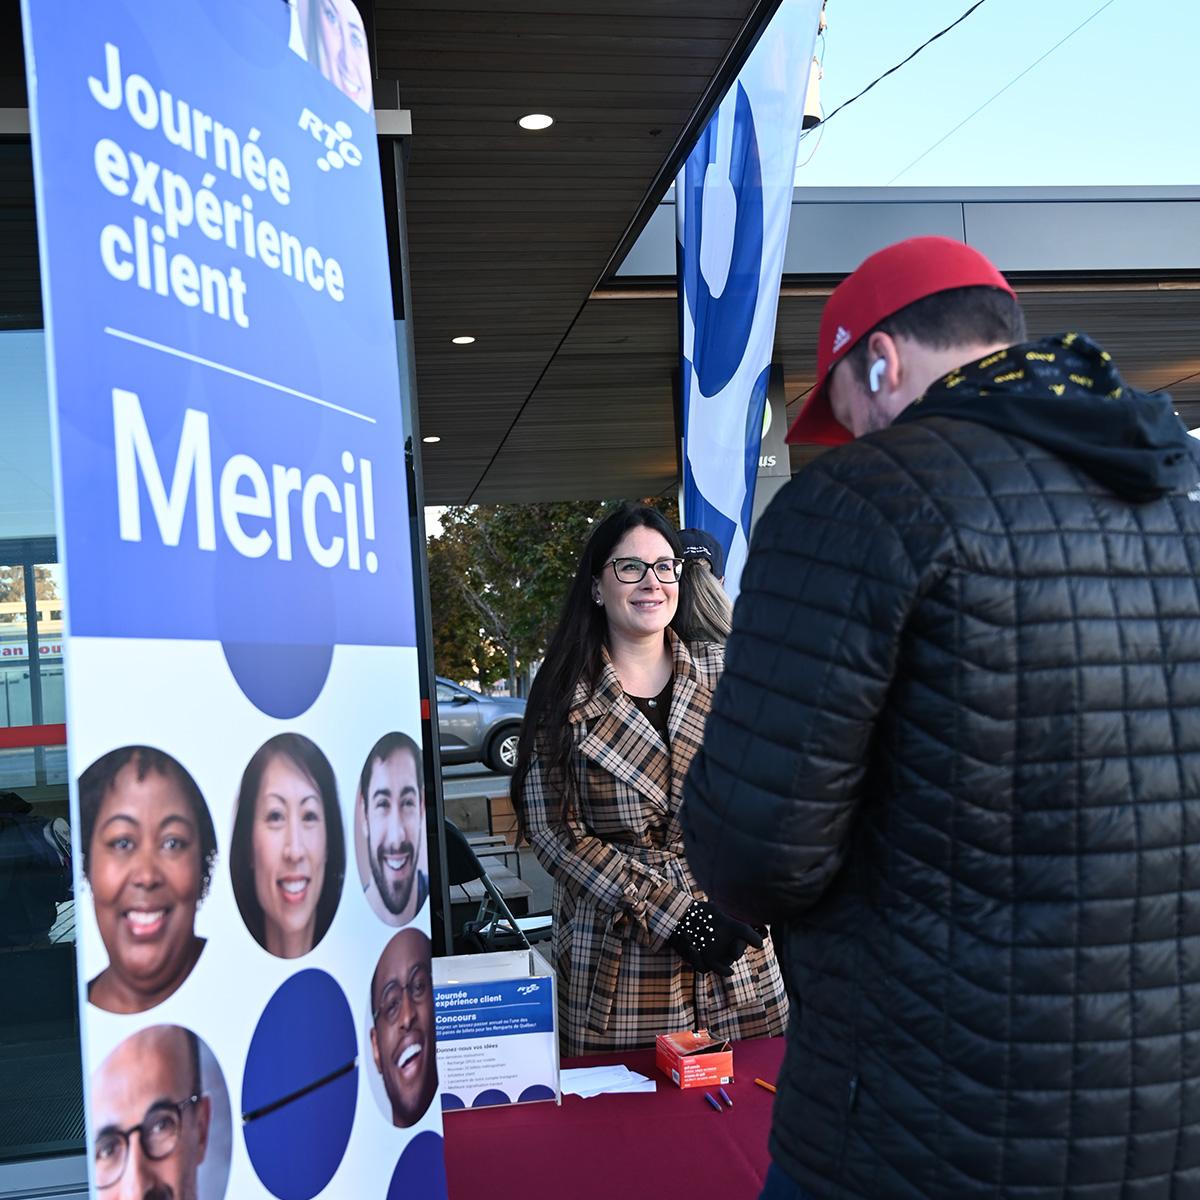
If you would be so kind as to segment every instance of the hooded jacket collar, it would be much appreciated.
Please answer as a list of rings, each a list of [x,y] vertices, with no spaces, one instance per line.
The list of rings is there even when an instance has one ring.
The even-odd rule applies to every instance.
[[[1001,350],[944,376],[897,418],[896,424],[940,416],[969,421],[1028,440],[1075,464],[1115,494],[1141,503],[1195,487],[1200,476],[1200,448],[1174,412],[1170,397],[1163,393],[1144,394],[1125,385],[1108,354],[1084,335],[1069,333]]]

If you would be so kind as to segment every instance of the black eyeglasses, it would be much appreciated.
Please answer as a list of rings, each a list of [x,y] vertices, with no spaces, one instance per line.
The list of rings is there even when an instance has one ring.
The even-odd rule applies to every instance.
[[[97,1136],[95,1146],[96,1188],[103,1189],[116,1185],[122,1177],[128,1163],[130,1138],[135,1132],[140,1137],[142,1152],[148,1160],[158,1161],[169,1157],[177,1147],[181,1133],[183,1112],[202,1098],[202,1094],[195,1094],[177,1103],[162,1102],[149,1109],[141,1123],[126,1129],[105,1129]]]
[[[411,973],[408,983],[402,984],[394,980],[390,981],[384,988],[379,1005],[372,1015],[374,1020],[378,1020],[381,1015],[390,1026],[396,1024],[401,1012],[403,996],[406,991],[413,1005],[421,1003],[425,998],[431,985],[430,973],[425,967],[417,966]]]
[[[657,579],[662,583],[679,582],[684,560],[680,558],[661,558],[651,564],[635,557],[622,557],[609,560],[604,565],[611,565],[616,579],[624,583],[637,583],[643,580],[648,570],[653,569]]]

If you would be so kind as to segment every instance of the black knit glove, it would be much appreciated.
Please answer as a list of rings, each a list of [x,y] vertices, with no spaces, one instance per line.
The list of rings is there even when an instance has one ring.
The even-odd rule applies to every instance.
[[[726,915],[704,901],[695,901],[689,907],[668,940],[669,944],[681,958],[699,972],[714,972],[724,977],[732,976],[734,963],[741,958],[748,946],[762,949],[763,939],[753,928]]]

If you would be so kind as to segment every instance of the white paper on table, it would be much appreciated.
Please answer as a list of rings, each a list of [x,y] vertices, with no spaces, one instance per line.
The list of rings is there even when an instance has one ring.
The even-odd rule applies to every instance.
[[[621,1065],[605,1067],[565,1069],[560,1072],[560,1087],[563,1094],[572,1094],[587,1098],[606,1093],[647,1092],[657,1090],[654,1081]]]

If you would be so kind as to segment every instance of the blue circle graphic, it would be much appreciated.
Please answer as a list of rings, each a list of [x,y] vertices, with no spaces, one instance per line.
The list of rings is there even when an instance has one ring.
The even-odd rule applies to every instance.
[[[406,1147],[395,1169],[387,1193],[387,1200],[445,1200],[448,1194],[443,1149],[443,1138],[433,1131],[424,1131],[416,1136]]]
[[[315,701],[326,683],[333,653],[333,645],[280,645],[265,643],[243,643],[224,641],[222,646],[228,666],[243,694],[262,712],[277,719],[290,720],[303,714]]]
[[[441,1104],[443,1111],[463,1110],[466,1106],[461,1097],[456,1094],[442,1091],[441,1096]]]
[[[512,1103],[511,1098],[501,1089],[487,1089],[478,1094],[472,1103],[472,1108],[477,1108],[500,1105],[507,1105]]]
[[[258,1022],[246,1058],[241,1101],[244,1137],[251,1163],[264,1186],[280,1200],[310,1200],[326,1187],[342,1162],[353,1125],[358,1089],[357,1040],[350,1006],[336,981],[324,971],[309,968],[292,976],[274,993]]]

